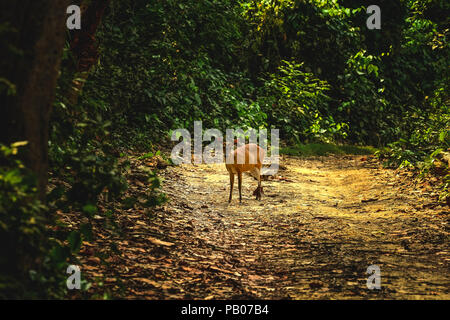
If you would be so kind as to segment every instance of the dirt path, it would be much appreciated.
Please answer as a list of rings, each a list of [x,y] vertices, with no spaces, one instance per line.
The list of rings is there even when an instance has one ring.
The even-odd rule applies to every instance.
[[[243,183],[243,203],[239,205],[237,189],[232,203],[228,204],[228,176],[224,165],[209,165],[169,167],[162,172],[164,191],[172,199],[151,218],[142,222],[142,215],[132,213],[127,219],[127,240],[121,245],[122,259],[115,262],[123,265],[118,276],[126,283],[126,297],[153,299],[157,298],[172,299],[188,298],[201,299],[379,299],[450,299],[448,207],[436,207],[424,190],[415,190],[393,171],[383,169],[374,161],[365,161],[361,156],[336,158],[304,159],[285,157],[281,163],[286,169],[279,172],[280,177],[263,182],[265,197],[257,202],[251,194],[257,182],[245,175]],[[381,270],[381,290],[368,290],[366,268],[375,263]]]

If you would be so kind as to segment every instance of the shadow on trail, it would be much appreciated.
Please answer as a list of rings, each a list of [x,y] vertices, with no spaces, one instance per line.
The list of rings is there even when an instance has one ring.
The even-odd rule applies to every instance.
[[[132,211],[122,221],[126,237],[119,247],[121,252],[119,276],[125,284],[126,298],[165,299],[412,299],[450,299],[448,220],[446,208],[433,206],[425,191],[412,189],[394,171],[381,168],[376,161],[359,156],[308,158],[283,157],[282,163],[286,169],[279,171],[278,175],[263,182],[265,194],[260,202],[251,195],[256,185],[254,178],[243,176],[243,201],[240,205],[236,196],[228,204],[229,179],[224,165],[186,165],[168,168],[162,172],[164,190],[171,200],[145,220],[142,214]],[[368,267],[375,264],[381,268],[381,290],[369,290],[366,284]]]

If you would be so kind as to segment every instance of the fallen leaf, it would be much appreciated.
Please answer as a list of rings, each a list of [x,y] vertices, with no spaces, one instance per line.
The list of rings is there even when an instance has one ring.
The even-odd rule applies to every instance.
[[[145,278],[138,278],[134,279],[134,280],[142,282],[153,286],[156,287],[156,288],[161,286],[160,284],[155,281]]]
[[[170,247],[174,245],[174,243],[164,241],[151,237],[149,237],[148,240],[152,243],[156,245],[159,245],[166,246]]]

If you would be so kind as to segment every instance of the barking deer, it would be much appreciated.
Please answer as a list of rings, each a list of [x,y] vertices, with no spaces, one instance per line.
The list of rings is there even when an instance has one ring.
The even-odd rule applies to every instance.
[[[261,175],[262,165],[265,154],[264,150],[256,144],[251,143],[240,146],[232,154],[233,163],[226,163],[226,168],[230,176],[230,189],[229,202],[231,202],[234,183],[234,177],[236,173],[238,177],[239,201],[242,202],[241,188],[242,186],[242,176],[243,172],[250,172],[250,174],[258,180],[258,187],[254,190],[253,195],[256,195],[256,199],[260,200],[263,193],[263,189],[261,185]],[[223,147],[226,147],[225,143]]]

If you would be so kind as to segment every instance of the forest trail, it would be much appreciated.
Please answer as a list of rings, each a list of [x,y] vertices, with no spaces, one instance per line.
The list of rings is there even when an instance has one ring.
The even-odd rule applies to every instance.
[[[120,249],[122,253],[120,277],[126,284],[126,297],[144,299],[393,299],[450,299],[448,207],[438,206],[432,200],[427,189],[415,189],[407,176],[383,168],[373,159],[360,156],[335,156],[307,159],[283,156],[281,168],[276,177],[262,182],[265,194],[260,202],[251,195],[257,184],[251,176],[243,175],[243,203],[239,204],[236,185],[232,202],[228,204],[229,180],[225,165],[185,165],[168,168],[160,173],[163,180],[164,191],[171,199],[150,219],[143,223],[141,214],[130,215],[127,219],[128,238]],[[368,290],[366,268],[372,264],[379,265],[381,273],[381,290]]]

